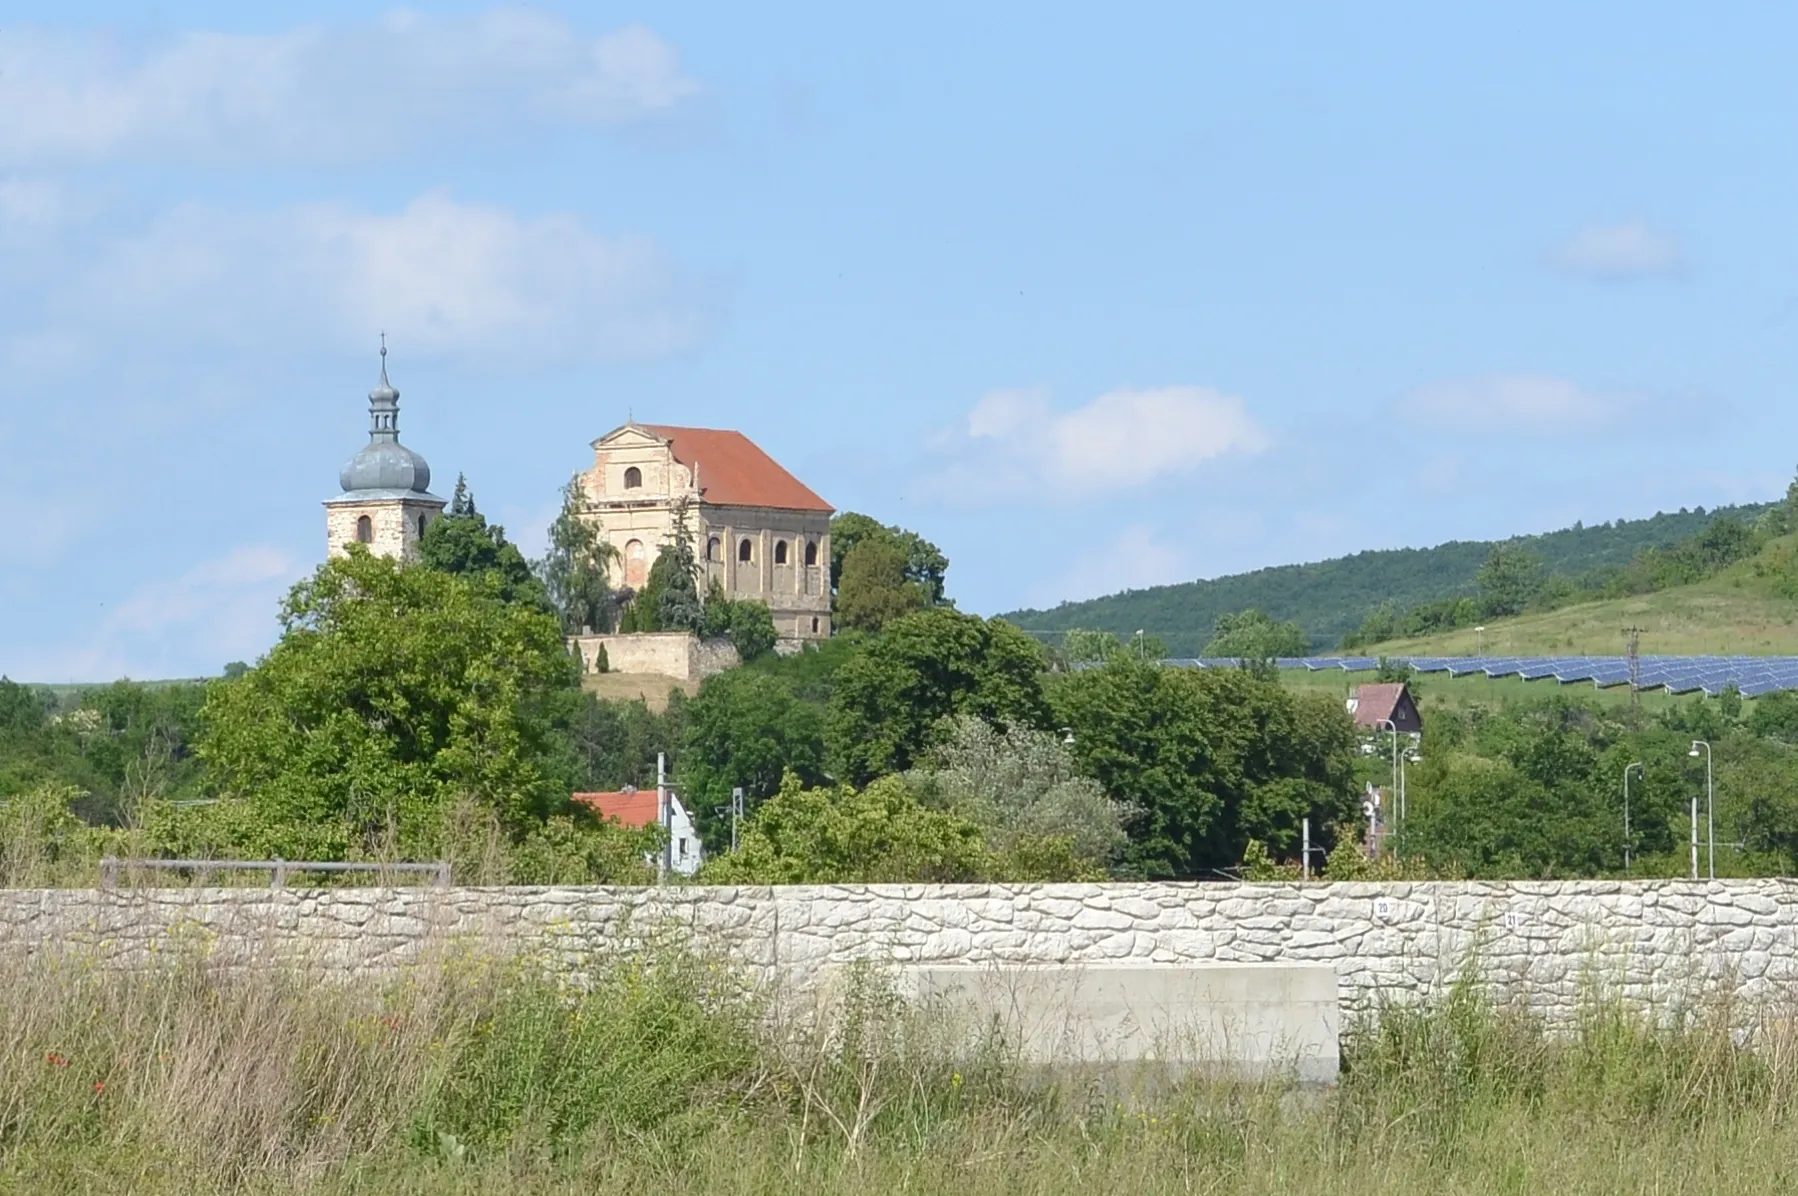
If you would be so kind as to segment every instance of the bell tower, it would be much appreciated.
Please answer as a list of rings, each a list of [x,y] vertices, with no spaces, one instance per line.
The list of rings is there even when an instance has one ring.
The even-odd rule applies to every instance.
[[[399,392],[389,381],[386,365],[387,350],[383,333],[379,382],[369,393],[370,440],[340,471],[341,494],[325,502],[329,553],[341,556],[352,542],[366,544],[371,552],[410,561],[417,558],[419,543],[430,523],[441,515],[446,501],[429,492],[430,470],[424,458],[399,442]]]

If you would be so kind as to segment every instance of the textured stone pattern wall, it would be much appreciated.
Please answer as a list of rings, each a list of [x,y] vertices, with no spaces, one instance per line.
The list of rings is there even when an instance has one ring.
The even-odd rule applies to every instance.
[[[1346,1009],[1381,997],[1406,999],[1442,990],[1470,959],[1494,988],[1552,1017],[1567,1017],[1594,991],[1667,1007],[1722,988],[1755,1002],[1784,999],[1798,981],[1798,881],[1383,884],[1119,885],[606,889],[381,889],[271,892],[264,890],[0,891],[0,953],[76,944],[120,961],[140,958],[174,939],[199,937],[228,959],[244,962],[290,960],[347,972],[399,966],[435,944],[465,938],[504,948],[585,951],[673,925],[763,974],[805,979],[862,958],[888,963],[1059,964],[1126,962],[1175,966],[1213,961],[1325,961],[1335,964]]]

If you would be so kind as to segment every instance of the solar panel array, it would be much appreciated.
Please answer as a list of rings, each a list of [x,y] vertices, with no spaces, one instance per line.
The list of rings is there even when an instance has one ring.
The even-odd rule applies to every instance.
[[[1642,688],[1663,689],[1675,694],[1701,692],[1715,696],[1731,686],[1748,697],[1798,688],[1798,657],[1742,656],[1670,656],[1646,655],[1639,657]],[[1516,676],[1526,680],[1552,680],[1564,684],[1589,682],[1600,688],[1630,683],[1630,662],[1627,656],[1507,657],[1417,657],[1388,657],[1389,662],[1405,664],[1421,673],[1446,673],[1452,676],[1481,675],[1496,678]],[[1378,657],[1279,658],[1278,668],[1353,672],[1370,671],[1380,666]],[[1240,663],[1234,658],[1198,658],[1167,661],[1172,665],[1204,668],[1235,667]]]

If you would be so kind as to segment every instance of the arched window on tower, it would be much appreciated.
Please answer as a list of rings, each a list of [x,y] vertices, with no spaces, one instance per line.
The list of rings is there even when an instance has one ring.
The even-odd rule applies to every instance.
[[[740,542],[738,548],[737,558],[740,563],[749,563],[753,561],[753,540],[744,537]]]
[[[624,488],[629,489],[642,488],[642,473],[638,467],[633,466],[626,469],[623,481]]]
[[[424,537],[427,527],[427,516],[423,514],[419,514],[417,521],[417,533],[420,539]]]
[[[816,541],[808,541],[805,548],[805,565],[809,567],[818,565],[818,546]]]
[[[372,521],[369,515],[363,515],[358,518],[356,526],[356,539],[358,543],[371,544],[373,539],[372,528]]]
[[[780,540],[775,543],[774,550],[774,564],[783,566],[788,564],[789,558],[788,543],[784,540]]]
[[[716,537],[712,537],[707,540],[706,559],[711,562],[722,562],[722,549],[720,540]]]

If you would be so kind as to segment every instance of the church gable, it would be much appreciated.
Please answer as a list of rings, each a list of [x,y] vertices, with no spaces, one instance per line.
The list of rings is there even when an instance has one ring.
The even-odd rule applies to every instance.
[[[691,471],[675,459],[667,439],[634,424],[628,424],[594,441],[595,463],[585,482],[590,498],[600,502],[664,501],[692,489]]]

